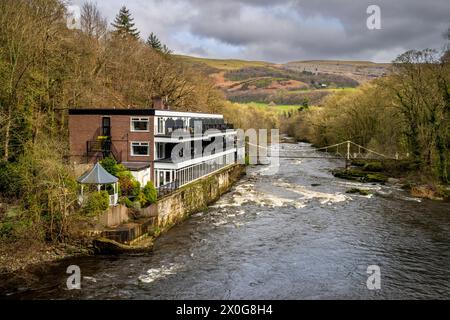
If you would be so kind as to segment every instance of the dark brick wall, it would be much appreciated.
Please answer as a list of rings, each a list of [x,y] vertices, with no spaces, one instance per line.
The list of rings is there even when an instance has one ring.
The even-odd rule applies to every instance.
[[[114,148],[121,154],[122,161],[131,162],[152,162],[154,152],[153,148],[154,142],[154,121],[153,116],[149,116],[149,132],[131,132],[130,125],[130,120],[132,116],[116,115],[111,115],[111,135]],[[102,115],[69,115],[69,128],[70,150],[72,161],[79,163],[86,163],[86,147],[87,141],[94,141],[101,135],[102,119]],[[149,142],[150,146],[150,156],[140,157],[133,157],[130,150],[132,141],[141,142]],[[94,155],[87,160],[90,162],[95,161],[96,157],[102,155]]]

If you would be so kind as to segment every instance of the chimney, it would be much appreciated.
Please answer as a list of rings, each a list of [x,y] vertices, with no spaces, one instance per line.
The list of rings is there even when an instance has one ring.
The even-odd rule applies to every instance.
[[[155,97],[152,100],[153,105],[153,109],[164,110],[168,110],[170,109],[168,104],[167,103],[167,98]]]

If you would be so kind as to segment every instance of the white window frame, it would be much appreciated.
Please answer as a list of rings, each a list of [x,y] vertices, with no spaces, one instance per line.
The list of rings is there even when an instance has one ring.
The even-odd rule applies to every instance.
[[[175,181],[175,174],[176,176],[175,170],[171,169],[156,169],[155,172],[155,183],[157,188],[158,188],[167,184],[171,183]],[[167,182],[167,174],[169,174],[169,178]],[[160,176],[162,174],[162,179],[161,181]]]
[[[156,142],[155,145],[155,151],[154,158],[158,160],[160,159],[164,159],[166,157],[165,152],[165,148],[164,143],[158,142]],[[162,148],[162,157],[158,157],[159,149],[161,146]]]
[[[133,132],[150,132],[150,118],[148,117],[130,117],[130,131]],[[136,130],[134,127],[133,123],[134,121],[145,122],[143,121],[147,122],[147,129],[145,130]]]
[[[155,117],[156,119],[156,123],[155,128],[156,134],[164,134],[165,132],[165,124],[166,118],[164,117]],[[159,125],[159,121],[162,121],[161,126]],[[159,130],[160,128],[161,130],[161,131]]]
[[[130,142],[130,155],[133,157],[149,157],[150,155],[150,142],[137,141],[134,141]],[[134,154],[133,148],[133,144],[139,144],[139,146],[146,146],[148,147],[148,151],[146,155]]]

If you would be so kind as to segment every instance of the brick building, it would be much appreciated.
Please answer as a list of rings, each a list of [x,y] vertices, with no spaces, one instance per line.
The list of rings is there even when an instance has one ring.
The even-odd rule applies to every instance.
[[[143,186],[149,181],[153,181],[157,188],[163,188],[172,185],[181,186],[230,164],[235,163],[237,158],[236,137],[236,132],[231,125],[225,123],[222,115],[214,114],[171,111],[159,100],[155,100],[153,108],[143,109],[69,109],[69,132],[71,161],[75,164],[94,163],[107,156],[112,156],[120,163],[126,166]]]

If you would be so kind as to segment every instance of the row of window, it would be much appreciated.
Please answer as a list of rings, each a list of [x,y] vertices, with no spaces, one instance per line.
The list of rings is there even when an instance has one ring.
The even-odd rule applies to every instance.
[[[148,142],[131,142],[131,156],[149,156],[150,154],[150,143]],[[156,159],[164,159],[166,155],[166,151],[164,145],[164,143],[156,143]],[[182,154],[183,150],[181,150],[180,157],[184,156]],[[233,148],[236,147],[234,144]],[[227,150],[229,149],[228,147]]]
[[[149,142],[131,142],[131,156],[149,156],[150,154],[150,146]],[[163,159],[165,156],[165,151],[164,144],[162,143],[156,143],[156,159]]]
[[[229,154],[216,159],[211,160],[197,164],[184,168],[176,170],[160,169],[155,169],[155,184],[157,188],[175,181],[179,182],[179,187],[204,176],[222,168],[228,165],[232,164],[236,162],[235,154]]]
[[[131,120],[130,126],[130,130],[133,132],[149,132],[149,121],[150,121],[148,117],[132,117]],[[160,134],[164,134],[165,132],[165,119],[161,117],[157,117],[157,133]],[[188,118],[185,119],[181,121],[183,121],[183,126],[187,127],[189,122]]]
[[[130,128],[131,132],[149,132],[150,130],[149,126],[150,118],[146,117],[132,117],[130,121]],[[166,119],[161,117],[157,118],[156,132],[159,134],[163,134],[165,133],[166,125],[165,126]],[[189,118],[181,119],[182,118],[175,120],[178,121],[176,122],[181,121],[181,126],[185,128],[187,128],[189,124]],[[108,123],[107,127],[110,128],[110,122],[109,118],[105,118],[103,119],[108,119]],[[105,127],[105,124],[103,124],[103,127]]]
[[[131,120],[130,128],[132,132],[149,132],[149,123],[150,119],[147,117],[132,117]],[[165,132],[165,119],[161,117],[157,117],[157,133],[162,134],[166,133]],[[187,127],[189,122],[189,118],[185,118],[187,119],[182,120],[183,126]]]

